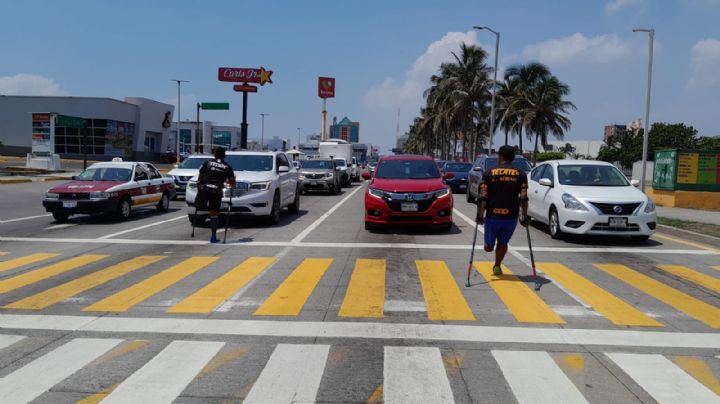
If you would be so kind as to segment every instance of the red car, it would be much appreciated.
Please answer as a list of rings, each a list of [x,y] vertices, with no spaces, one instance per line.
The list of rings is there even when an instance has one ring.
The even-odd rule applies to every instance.
[[[383,157],[379,162],[373,176],[366,172],[363,177],[371,180],[365,194],[365,228],[369,230],[377,225],[400,224],[407,224],[434,225],[448,231],[452,226],[453,196],[445,180],[453,177],[453,173],[446,173],[443,177],[435,161],[431,157],[399,155],[395,156]]]

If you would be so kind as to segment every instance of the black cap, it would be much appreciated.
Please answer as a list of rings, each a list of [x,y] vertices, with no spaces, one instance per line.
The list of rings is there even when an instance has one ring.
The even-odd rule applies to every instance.
[[[214,149],[214,154],[215,158],[220,159],[224,159],[226,154],[225,148],[219,146]]]
[[[507,145],[505,145],[500,147],[498,153],[499,155],[505,162],[510,163],[514,160],[515,156],[515,151],[514,147]]]

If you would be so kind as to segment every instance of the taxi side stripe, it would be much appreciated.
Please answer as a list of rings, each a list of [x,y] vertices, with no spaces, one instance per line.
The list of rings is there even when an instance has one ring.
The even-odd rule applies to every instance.
[[[339,317],[383,317],[384,311],[385,294],[386,262],[384,259],[357,259],[348,287],[346,294],[339,312]]]
[[[658,265],[658,268],[674,275],[690,281],[713,291],[720,293],[720,279],[713,277],[680,265]]]
[[[53,264],[0,281],[0,293],[5,293],[61,274],[76,268],[93,263],[108,257],[108,255],[83,255]]]
[[[631,269],[624,265],[606,264],[593,264],[598,268],[624,282],[636,288],[668,305],[669,305],[704,323],[713,328],[720,328],[720,309],[666,285],[656,280]]]
[[[37,253],[1,262],[0,263],[0,272],[9,270],[17,268],[21,266],[27,265],[48,259],[53,258],[61,254],[55,253]],[[4,255],[8,253],[2,254]]]
[[[292,272],[257,310],[253,315],[295,316],[299,314],[307,300],[334,259],[314,258],[307,258]]]
[[[441,261],[417,260],[416,265],[419,274],[420,280],[428,311],[428,318],[431,320],[466,320],[471,321],[476,319],[445,262]]]

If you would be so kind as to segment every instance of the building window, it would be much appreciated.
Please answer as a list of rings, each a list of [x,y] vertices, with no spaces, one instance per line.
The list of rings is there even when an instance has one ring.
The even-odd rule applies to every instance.
[[[83,152],[82,147],[84,140],[87,147],[87,153],[97,155],[120,156],[130,156],[132,149],[132,144],[135,128],[133,123],[102,119],[85,119],[86,128],[68,128],[60,126],[55,126],[55,153],[79,154]]]
[[[230,149],[231,141],[231,131],[212,131],[212,141],[213,145],[217,145],[225,147]]]

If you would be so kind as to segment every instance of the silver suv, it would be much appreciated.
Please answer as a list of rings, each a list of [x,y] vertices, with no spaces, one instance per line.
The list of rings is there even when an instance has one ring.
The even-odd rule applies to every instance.
[[[317,190],[328,191],[332,194],[339,194],[341,186],[341,172],[335,161],[330,159],[314,159],[312,160],[306,160],[301,163],[299,178],[301,192],[306,192],[312,190]]]

